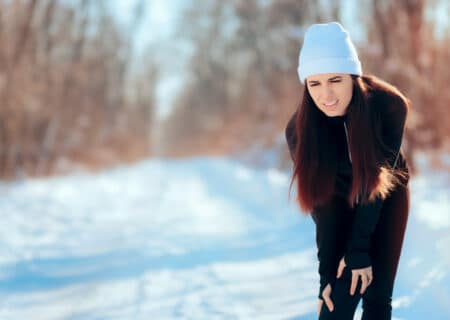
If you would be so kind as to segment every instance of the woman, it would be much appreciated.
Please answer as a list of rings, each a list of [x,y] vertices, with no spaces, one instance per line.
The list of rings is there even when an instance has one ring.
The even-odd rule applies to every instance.
[[[318,312],[320,319],[352,319],[359,301],[363,299],[363,320],[374,319],[378,320],[391,319],[393,288],[407,222],[409,207],[408,167],[400,148],[410,101],[394,87],[376,77],[363,75],[357,53],[346,30],[337,22],[323,24],[314,24],[307,29],[299,58],[298,72],[300,81],[305,84],[303,97],[298,108],[287,125],[286,137],[294,167],[291,185],[295,180],[297,189],[297,201],[303,213],[310,212],[316,227],[316,241],[318,252],[320,283]]]

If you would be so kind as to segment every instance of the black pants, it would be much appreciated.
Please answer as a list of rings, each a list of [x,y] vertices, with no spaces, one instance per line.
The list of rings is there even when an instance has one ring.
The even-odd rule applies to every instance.
[[[391,304],[393,289],[406,227],[409,209],[409,186],[398,186],[384,202],[380,217],[372,238],[370,254],[372,260],[373,280],[363,295],[359,293],[361,286],[360,280],[353,296],[349,295],[352,276],[350,268],[345,267],[343,274],[336,282],[332,289],[331,298],[334,304],[334,309],[331,313],[324,302],[318,320],[352,320],[357,306],[362,296],[363,301],[363,311],[362,320],[384,320],[391,319],[392,308]],[[344,227],[352,224],[350,220],[354,216],[350,209],[347,205],[348,211],[340,211],[338,218]],[[347,240],[349,229],[343,227],[339,229],[337,241],[342,243]],[[339,252],[337,257],[342,257],[346,252]]]

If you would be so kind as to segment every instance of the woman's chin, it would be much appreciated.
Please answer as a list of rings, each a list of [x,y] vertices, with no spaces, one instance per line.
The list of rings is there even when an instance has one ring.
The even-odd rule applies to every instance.
[[[344,113],[336,110],[326,110],[325,113],[328,117],[335,117],[344,115]]]

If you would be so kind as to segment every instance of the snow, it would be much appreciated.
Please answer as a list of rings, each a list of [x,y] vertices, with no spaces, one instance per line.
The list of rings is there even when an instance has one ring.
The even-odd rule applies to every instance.
[[[318,281],[314,226],[311,219],[302,216],[292,200],[288,201],[289,172],[276,169],[255,169],[229,159],[204,157],[187,160],[156,159],[95,174],[82,174],[46,179],[33,179],[0,184],[0,319],[310,319],[316,319]],[[421,174],[411,180],[411,210],[393,298],[393,319],[450,319],[449,247],[450,243],[450,174],[431,170],[423,162]],[[361,317],[361,304],[354,319]]]

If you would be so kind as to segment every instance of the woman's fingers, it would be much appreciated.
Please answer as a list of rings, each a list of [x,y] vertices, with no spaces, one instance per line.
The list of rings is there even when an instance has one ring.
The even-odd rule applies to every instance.
[[[369,284],[368,284],[369,286],[372,282],[373,280],[373,276],[371,273],[368,277],[368,280]]]
[[[323,304],[323,300],[321,299],[319,299],[318,306],[318,314],[320,317],[320,312]]]
[[[343,257],[340,261],[338,268],[337,274],[337,278],[340,278],[346,265]]]
[[[360,294],[363,294],[368,286],[369,285],[368,274],[360,274],[361,276],[362,286],[361,284]]]
[[[322,296],[326,305],[330,311],[331,312],[333,311],[334,307],[333,303],[330,296],[331,294],[331,286],[329,283],[325,288],[322,293]]]
[[[352,280],[351,284],[350,293],[352,295],[354,295],[356,288],[356,287],[358,283],[359,273],[352,271]]]
[[[334,307],[333,303],[329,295],[327,296],[328,295],[323,295],[324,300],[326,305],[330,311],[331,312],[333,311]]]
[[[371,267],[356,270],[352,270],[352,281],[350,290],[350,294],[353,295],[355,293],[359,278],[361,277],[361,281],[362,283],[360,291],[361,294],[363,294],[367,288],[372,282],[373,281],[372,267]]]
[[[373,280],[373,276],[372,271],[370,268],[366,274],[365,275],[366,280],[367,278],[367,283],[363,291],[363,288],[361,288],[361,294],[363,294],[367,288],[372,282]]]
[[[336,278],[340,279],[338,278],[340,278],[342,274],[342,270],[344,270],[344,269],[341,264],[340,264],[338,268],[338,272],[336,276]]]

